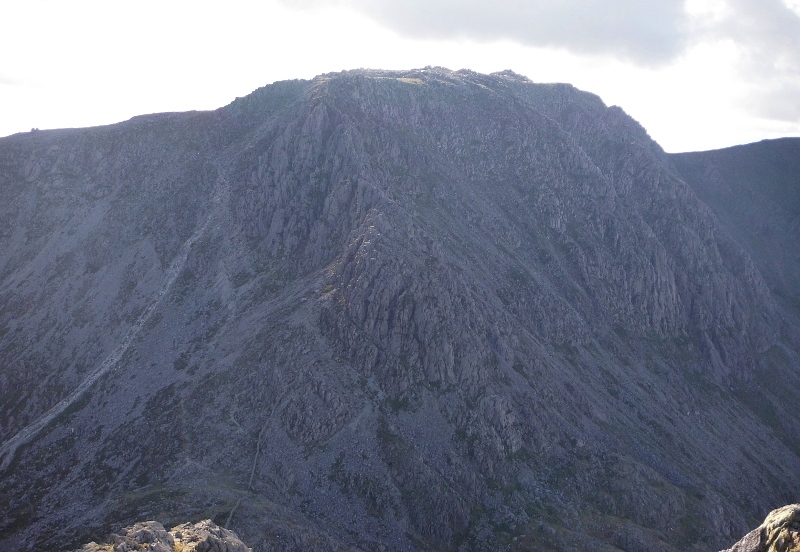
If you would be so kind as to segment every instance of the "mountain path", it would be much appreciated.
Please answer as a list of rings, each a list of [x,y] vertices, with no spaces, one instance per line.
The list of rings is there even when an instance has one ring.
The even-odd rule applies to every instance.
[[[219,206],[226,204],[230,189],[220,169],[221,174],[215,186],[211,201],[210,211],[205,221],[182,245],[178,253],[173,259],[165,275],[165,279],[156,295],[126,334],[123,340],[106,358],[99,367],[82,381],[70,394],[33,422],[22,429],[11,438],[0,446],[0,473],[4,472],[12,462],[18,448],[32,440],[52,421],[77,401],[102,377],[115,367],[168,294],[172,286],[183,269],[192,247],[203,235],[219,212]]]

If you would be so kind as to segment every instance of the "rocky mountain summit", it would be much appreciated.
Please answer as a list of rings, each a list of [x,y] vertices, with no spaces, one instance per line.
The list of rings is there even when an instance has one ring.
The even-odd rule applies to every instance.
[[[509,71],[490,75],[430,68],[401,72],[358,70],[272,84],[213,112],[148,115],[106,127],[18,134],[0,142],[0,548],[66,550],[146,518],[170,524],[206,517],[235,531],[256,550],[545,550],[712,551],[727,547],[778,505],[800,501],[800,283],[798,140],[758,143],[731,151],[668,156],[625,111],[566,84],[536,84]]]

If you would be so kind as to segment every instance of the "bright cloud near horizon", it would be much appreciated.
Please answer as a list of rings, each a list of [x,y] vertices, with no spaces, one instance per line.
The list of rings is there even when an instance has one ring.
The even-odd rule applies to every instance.
[[[492,0],[230,0],[224,3],[198,0],[0,0],[0,137],[35,128],[83,127],[117,122],[144,113],[214,109],[271,82],[357,68],[406,69],[431,65],[489,73],[510,68],[536,82],[568,82],[600,96],[609,105],[618,105],[640,122],[664,149],[671,152],[711,149],[782,136],[800,136],[800,0]]]

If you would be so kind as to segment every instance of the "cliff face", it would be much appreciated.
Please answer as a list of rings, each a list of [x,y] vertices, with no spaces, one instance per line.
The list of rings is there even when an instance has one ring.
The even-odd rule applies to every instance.
[[[168,532],[160,523],[153,521],[136,523],[135,525],[125,528],[123,534],[114,534],[109,537],[107,544],[88,543],[76,552],[253,552],[250,548],[243,544],[233,532],[219,527],[208,519],[194,524],[188,523],[178,525]]]
[[[680,174],[692,187],[702,201],[711,207],[721,222],[754,261],[782,312],[781,317],[790,320],[782,324],[783,337],[796,343],[800,340],[795,329],[800,318],[800,176],[800,139],[782,139],[767,141],[710,152],[690,153],[671,156]]]
[[[168,522],[208,516],[235,529],[256,550],[498,549],[718,550],[776,504],[795,501],[800,484],[798,326],[766,267],[772,257],[755,255],[737,233],[740,227],[692,184],[681,158],[667,156],[625,112],[566,85],[538,85],[510,72],[488,75],[427,69],[407,72],[357,71],[273,84],[214,112],[156,115],[97,129],[37,132],[0,139],[0,379],[1,543],[7,546],[85,543],[99,532],[149,517]],[[796,242],[797,226],[783,229]]]

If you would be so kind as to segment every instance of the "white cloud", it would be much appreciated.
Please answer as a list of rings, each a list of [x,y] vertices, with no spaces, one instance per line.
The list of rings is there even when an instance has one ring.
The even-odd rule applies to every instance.
[[[615,0],[526,0],[407,0],[400,2],[393,0],[306,0],[301,4],[305,7],[337,5],[350,7],[405,35],[433,39],[450,39],[467,38],[481,41],[507,39],[529,46],[564,48],[585,54],[610,54],[646,64],[659,64],[673,57],[682,50],[686,14],[683,8],[683,0],[651,0],[647,1]],[[296,0],[283,0],[289,5],[297,6]]]
[[[785,6],[795,12],[799,17],[800,15],[800,0],[784,0],[784,4],[787,5]]]

